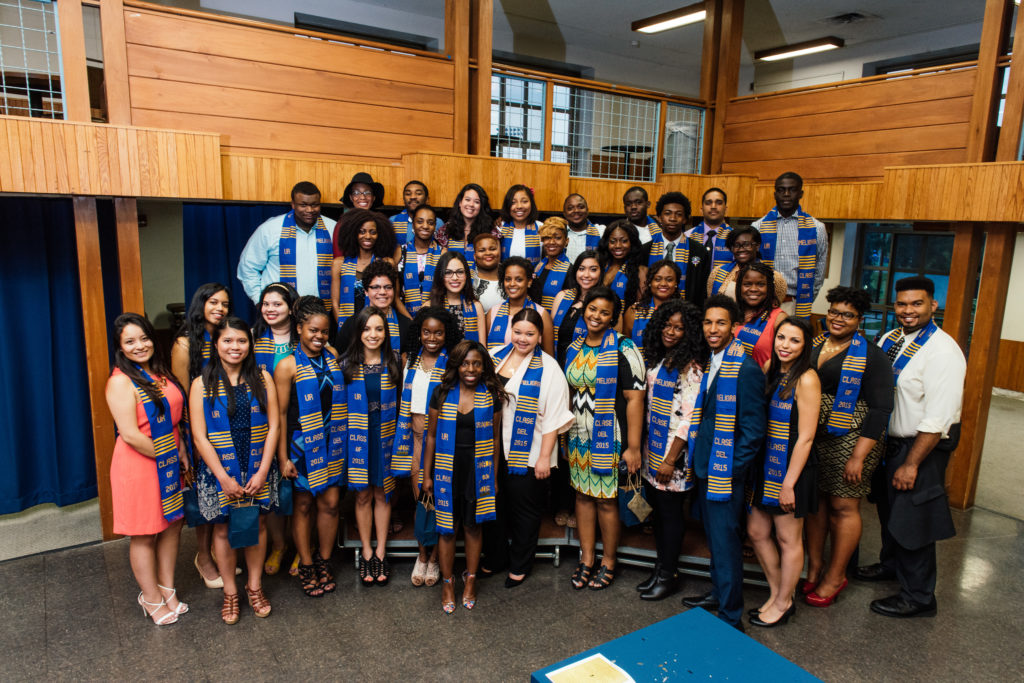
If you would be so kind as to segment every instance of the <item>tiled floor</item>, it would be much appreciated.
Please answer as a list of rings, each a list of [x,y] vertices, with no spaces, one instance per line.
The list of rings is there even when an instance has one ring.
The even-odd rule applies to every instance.
[[[146,621],[135,603],[136,588],[129,569],[126,540],[0,562],[0,642],[3,680],[152,680],[303,679],[314,675],[330,680],[394,680],[525,681],[531,671],[683,610],[677,596],[653,605],[638,600],[632,586],[645,575],[639,569],[623,569],[611,590],[574,592],[567,581],[574,562],[568,551],[560,568],[542,561],[527,582],[512,591],[504,588],[500,578],[482,582],[477,609],[445,616],[440,609],[440,588],[413,588],[408,582],[409,562],[397,562],[391,586],[365,589],[357,584],[350,551],[337,555],[338,591],[320,599],[307,599],[287,574],[265,580],[274,611],[267,620],[256,619],[244,605],[239,625],[227,627],[219,621],[220,591],[205,589],[191,565],[195,536],[185,531],[177,586],[193,609],[175,625],[159,629]],[[944,681],[1020,680],[1021,644],[1024,640],[1024,599],[1018,587],[1024,574],[1024,523],[978,509],[954,514],[960,535],[939,545],[939,615],[933,619],[892,620],[870,613],[867,603],[892,592],[892,586],[852,583],[835,607],[819,610],[802,605],[789,625],[768,631],[747,628],[749,635],[823,679],[833,681],[927,680]],[[864,551],[867,562],[878,549],[877,522],[869,507],[866,515]],[[680,595],[705,591],[707,581],[690,578]],[[749,606],[764,598],[764,589],[747,589]]]

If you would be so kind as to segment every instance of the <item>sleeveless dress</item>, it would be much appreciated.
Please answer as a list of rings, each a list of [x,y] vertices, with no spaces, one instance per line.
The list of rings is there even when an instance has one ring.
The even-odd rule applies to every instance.
[[[795,507],[794,516],[799,519],[818,510],[818,457],[816,445],[812,444],[807,461],[794,487]],[[764,493],[764,460],[766,452],[767,439],[757,459],[753,471],[754,489],[753,505],[771,514],[781,515],[786,513],[780,507],[763,505],[761,501]],[[799,412],[798,406],[794,396],[790,417],[789,448],[790,455],[798,438]],[[773,394],[776,387],[772,386]]]
[[[295,467],[298,475],[293,481],[298,490],[309,492],[310,488],[308,483],[302,433],[299,417],[299,410],[297,393],[294,384],[290,393],[287,415],[287,442],[289,446],[289,458]],[[319,388],[319,393],[324,423],[328,422],[333,398],[333,382],[331,376],[327,371],[323,355],[317,358],[310,358],[310,364],[316,375]],[[343,483],[342,475],[334,477],[328,481],[327,486],[337,486]]]

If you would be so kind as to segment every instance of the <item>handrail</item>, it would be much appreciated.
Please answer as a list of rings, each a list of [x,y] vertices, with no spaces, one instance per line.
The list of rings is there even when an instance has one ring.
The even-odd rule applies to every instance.
[[[352,46],[369,48],[404,55],[411,55],[449,62],[449,57],[444,54],[411,48],[401,47],[390,44],[325,32],[315,31],[262,21],[166,6],[161,4],[136,0],[125,0],[124,7],[151,11],[191,18],[203,19],[238,26],[273,31],[292,35],[321,39]],[[96,6],[100,3],[95,0],[83,0],[83,4]]]

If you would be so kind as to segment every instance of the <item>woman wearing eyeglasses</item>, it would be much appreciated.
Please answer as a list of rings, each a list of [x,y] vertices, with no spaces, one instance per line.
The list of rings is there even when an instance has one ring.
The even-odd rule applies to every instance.
[[[430,305],[444,308],[453,314],[465,338],[482,343],[484,342],[487,328],[485,312],[474,292],[469,264],[463,254],[457,251],[448,251],[442,255],[438,262],[437,269],[431,292]]]
[[[365,294],[366,305],[375,307],[387,312],[388,328],[392,349],[401,349],[401,341],[405,336],[411,325],[411,318],[407,316],[398,296],[399,272],[387,261],[375,261],[366,267],[361,276],[360,283]],[[356,327],[355,314],[341,326],[336,338],[336,347],[342,354],[350,346],[356,336]]]
[[[894,381],[891,363],[880,347],[867,341],[859,330],[871,302],[867,292],[849,287],[835,287],[827,293],[826,333],[815,338],[811,361],[821,380],[822,402],[815,444],[819,455],[819,491],[825,504],[808,517],[807,530],[808,577],[800,586],[808,605],[825,607],[832,604],[847,583],[845,576],[846,568],[861,536],[860,499],[870,491],[870,482],[884,449],[884,435],[894,403]],[[824,543],[831,532],[831,555],[825,567]]]
[[[743,267],[752,262],[760,260],[759,250],[761,245],[761,236],[759,231],[751,226],[742,226],[732,230],[727,236],[725,242],[727,248],[731,251],[734,260],[727,264],[714,268],[708,277],[707,290],[708,296],[720,293],[735,299],[736,295],[738,274]],[[786,282],[784,276],[775,271],[774,275],[775,285],[775,291],[784,297],[786,290]]]

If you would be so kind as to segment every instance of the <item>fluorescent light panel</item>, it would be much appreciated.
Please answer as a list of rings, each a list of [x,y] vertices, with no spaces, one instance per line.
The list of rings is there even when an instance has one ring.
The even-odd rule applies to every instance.
[[[706,12],[704,2],[693,5],[632,22],[630,30],[651,34],[702,21],[706,18]]]
[[[839,48],[844,46],[844,40],[830,35],[827,37],[766,50],[757,51],[754,56],[756,61],[777,61]]]

